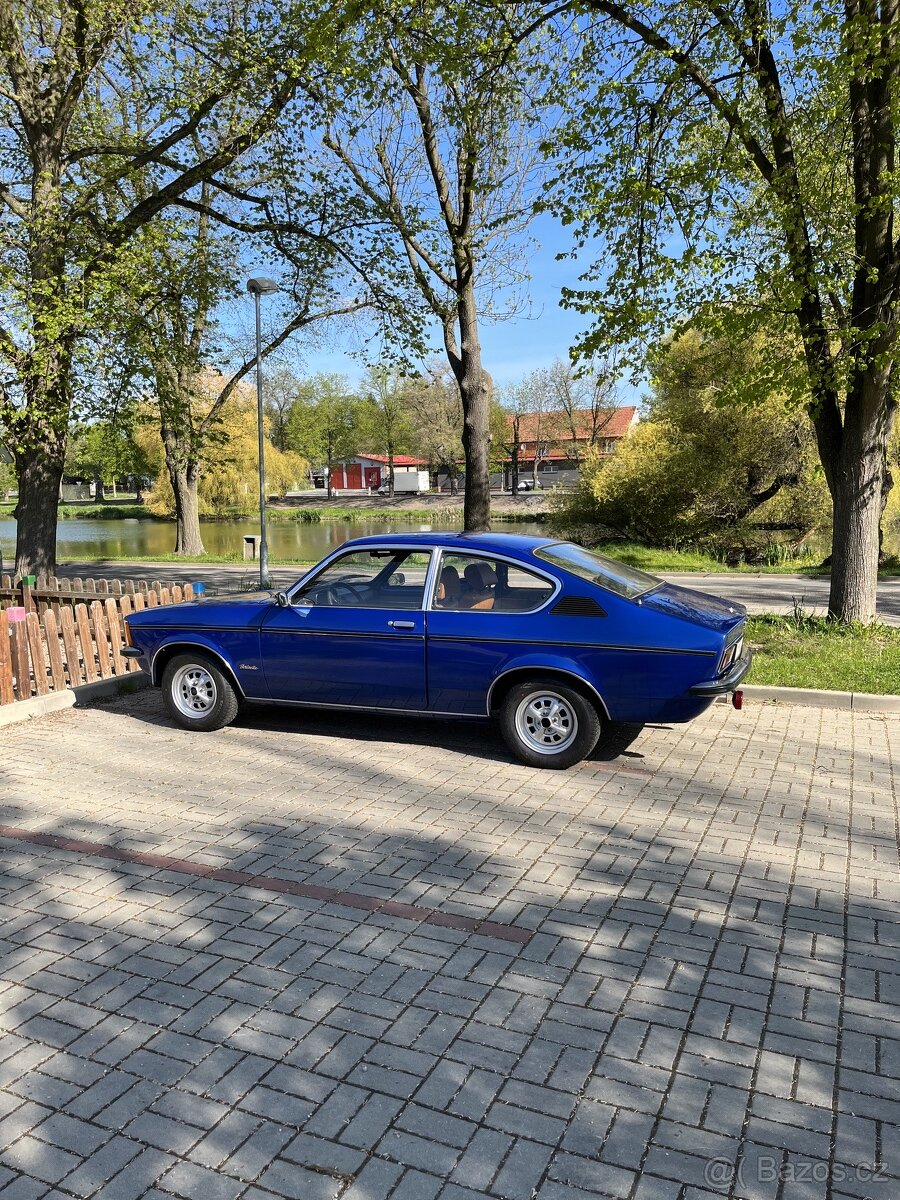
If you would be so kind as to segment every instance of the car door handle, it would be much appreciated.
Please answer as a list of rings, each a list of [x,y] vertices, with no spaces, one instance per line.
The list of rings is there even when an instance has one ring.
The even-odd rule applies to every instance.
[[[415,622],[408,620],[389,620],[388,625],[395,629],[415,629]]]

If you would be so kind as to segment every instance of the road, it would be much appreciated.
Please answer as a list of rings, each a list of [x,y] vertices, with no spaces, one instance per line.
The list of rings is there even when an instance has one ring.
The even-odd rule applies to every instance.
[[[667,581],[708,592],[744,604],[751,613],[791,613],[797,605],[806,613],[823,615],[827,610],[829,580],[825,577],[811,577],[793,574],[712,574],[690,573],[663,576]],[[150,581],[158,579],[170,582],[204,581],[210,589],[229,590],[253,583],[256,569],[252,564],[182,565],[167,562],[159,563],[108,561],[71,562],[60,567],[58,573],[62,577],[116,577]],[[886,578],[879,583],[878,619],[889,625],[900,626],[900,578]],[[272,569],[272,579],[276,586],[284,587],[295,581],[304,568],[294,567]]]

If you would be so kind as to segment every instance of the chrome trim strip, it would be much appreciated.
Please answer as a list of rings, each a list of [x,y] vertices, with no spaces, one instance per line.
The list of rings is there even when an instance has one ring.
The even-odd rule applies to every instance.
[[[368,705],[354,705],[309,701],[283,700],[259,698],[249,698],[249,703],[272,704],[309,708],[361,712],[374,712],[407,715],[428,718],[438,718],[451,717],[481,721],[488,718],[478,713],[466,713],[420,709],[406,709]]]
[[[607,720],[611,720],[608,708],[603,698],[594,686],[587,680],[571,671],[562,668],[549,666],[543,667],[530,664],[526,667],[513,667],[503,673],[493,680],[487,694],[486,709],[486,716],[491,717],[491,699],[495,688],[505,677],[518,671],[528,670],[537,673],[545,671],[551,674],[562,675],[575,680],[589,688],[596,697],[600,704]]]
[[[480,637],[464,635],[439,635],[428,633],[428,641],[503,644],[539,646],[554,650],[569,647],[584,649],[659,654],[691,655],[695,656],[716,657],[717,652],[692,649],[646,647],[588,642],[576,642],[569,640],[554,642],[544,639],[507,638],[493,637]]]
[[[413,640],[424,641],[425,633],[390,632],[352,631],[339,630],[298,628],[288,629],[267,627],[262,632],[263,636],[276,634],[293,636],[297,635],[306,636],[371,638],[397,640]],[[398,610],[382,610],[388,612]],[[404,610],[418,612],[419,610]],[[363,610],[367,611],[379,611],[377,610]]]

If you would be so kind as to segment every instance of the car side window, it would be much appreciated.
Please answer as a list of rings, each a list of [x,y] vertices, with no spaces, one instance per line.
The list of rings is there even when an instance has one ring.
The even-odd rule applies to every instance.
[[[453,553],[442,555],[440,575],[437,580],[432,605],[434,609],[454,611],[490,611],[502,613],[527,613],[540,607],[550,598],[554,589],[550,582],[523,568],[499,559]]]
[[[373,549],[348,553],[333,561],[292,596],[293,606],[317,606],[351,608],[416,609],[422,606],[430,553],[398,549],[392,550]]]

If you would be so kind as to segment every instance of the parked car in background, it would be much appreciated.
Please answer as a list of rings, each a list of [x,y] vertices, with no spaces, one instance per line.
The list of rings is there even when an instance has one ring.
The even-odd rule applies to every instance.
[[[349,541],[305,574],[286,592],[219,597],[145,610],[127,617],[127,654],[137,656],[162,692],[170,716],[187,730],[217,730],[233,721],[242,701],[326,708],[373,710],[404,716],[459,717],[497,720],[508,746],[523,761],[536,767],[567,768],[591,754],[604,728],[620,723],[685,722],[702,713],[718,694],[735,693],[751,662],[743,643],[745,609],[700,592],[676,587],[579,546],[549,538],[487,533],[390,534]]]
[[[543,486],[542,483],[531,478],[521,479],[518,481],[517,490],[521,492],[537,490],[542,490]]]

